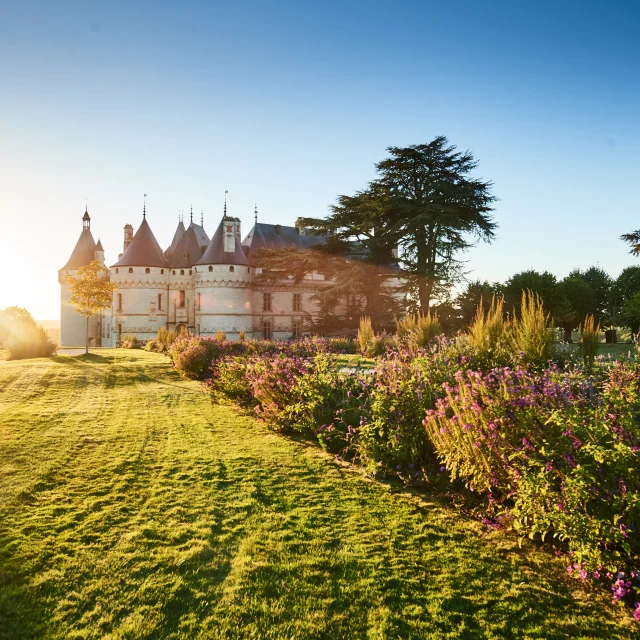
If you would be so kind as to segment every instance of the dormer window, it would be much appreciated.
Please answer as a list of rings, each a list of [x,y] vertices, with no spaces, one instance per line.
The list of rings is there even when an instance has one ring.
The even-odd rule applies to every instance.
[[[164,275],[164,269],[161,269],[161,275]]]

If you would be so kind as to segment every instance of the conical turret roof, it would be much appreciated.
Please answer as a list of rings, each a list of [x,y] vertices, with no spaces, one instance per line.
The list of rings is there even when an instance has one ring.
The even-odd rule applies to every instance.
[[[95,251],[100,251],[104,252],[104,250],[100,238],[96,244]]]
[[[182,220],[180,220],[177,227],[172,241],[170,246],[166,249],[164,253],[167,258],[170,259],[176,247],[185,233],[185,228]]]
[[[84,228],[68,261],[62,269],[63,270],[75,270],[90,263],[94,258],[94,253],[96,249],[96,244],[89,228]]]
[[[219,264],[242,265],[250,265],[249,261],[242,248],[240,241],[236,239],[234,252],[228,252],[224,251],[224,243],[223,239],[224,229],[224,224],[229,221],[229,218],[223,217],[210,242],[206,250],[198,264]]]
[[[112,266],[116,267],[125,266],[164,267],[168,266],[167,261],[147,221],[145,217],[129,245],[119,260]]]
[[[189,268],[198,263],[203,254],[204,247],[199,242],[195,229],[191,225],[186,231],[172,253],[169,260],[169,264],[171,268]]]

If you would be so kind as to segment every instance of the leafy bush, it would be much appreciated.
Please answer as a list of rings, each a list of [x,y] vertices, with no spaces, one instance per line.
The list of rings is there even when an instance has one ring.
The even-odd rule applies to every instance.
[[[137,337],[129,335],[125,335],[122,339],[120,345],[121,348],[131,349],[135,349],[142,348],[145,342],[137,339]]]
[[[10,307],[0,312],[0,347],[4,345],[7,350],[8,359],[13,360],[43,357],[49,357],[55,354],[57,347],[49,338],[45,329],[38,325],[27,310],[17,307]]]
[[[174,366],[183,377],[191,379],[197,379],[202,378],[209,363],[211,361],[207,347],[203,341],[195,340],[184,340],[184,346],[176,354],[174,358]]]
[[[640,521],[640,427],[636,418],[640,413],[640,370],[635,364],[616,363],[597,380],[586,378],[578,373],[560,373],[556,366],[539,373],[522,368],[501,368],[488,373],[459,371],[454,385],[446,385],[446,394],[426,416],[425,426],[439,456],[453,475],[464,479],[473,490],[488,492],[511,518],[513,528],[531,537],[551,535],[562,541],[582,570],[599,573],[604,565],[612,573],[627,568],[637,569],[640,546],[635,528]]]
[[[163,350],[163,345],[159,338],[153,338],[155,339],[148,340],[143,348],[147,351],[161,353]]]

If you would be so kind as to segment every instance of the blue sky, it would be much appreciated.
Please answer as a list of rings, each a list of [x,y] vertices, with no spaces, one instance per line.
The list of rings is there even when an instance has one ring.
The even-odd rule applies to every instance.
[[[497,240],[467,253],[469,277],[501,281],[523,268],[549,269],[561,278],[573,268],[598,264],[615,276],[626,266],[637,263],[617,237],[640,226],[640,2],[338,2],[304,3],[242,0],[194,2],[5,2],[0,6],[0,219],[0,307],[19,303],[41,319],[58,317],[57,270],[65,263],[80,232],[86,196],[95,237],[101,237],[110,263],[121,249],[123,224],[140,222],[143,194],[147,193],[148,219],[161,245],[170,243],[179,210],[203,212],[209,232],[219,221],[226,189],[230,213],[242,217],[244,234],[249,230],[256,201],[261,221],[292,224],[297,216],[323,216],[338,194],[352,194],[373,178],[373,163],[385,157],[386,146],[422,143],[444,133],[458,147],[471,150],[479,161],[477,174],[495,183]]]

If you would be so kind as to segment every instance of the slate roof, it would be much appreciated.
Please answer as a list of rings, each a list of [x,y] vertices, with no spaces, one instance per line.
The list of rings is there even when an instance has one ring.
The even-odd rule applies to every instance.
[[[90,263],[94,259],[94,255],[96,248],[96,244],[89,229],[83,229],[81,234],[69,259],[62,270],[75,270]]]
[[[147,221],[143,217],[143,221],[133,237],[131,242],[119,260],[112,266],[116,267],[125,266],[167,267],[168,263]]]
[[[187,229],[174,249],[169,256],[169,266],[172,268],[187,268],[191,267],[199,262],[208,243],[204,244],[199,243],[198,232],[193,225]]]
[[[261,223],[256,223],[247,235],[242,243],[246,253],[250,256],[255,256],[262,248],[275,249],[280,249],[296,247],[302,249],[308,249],[326,242],[326,238],[319,236],[300,234],[296,227]]]
[[[185,232],[185,228],[182,220],[180,220],[177,227],[172,241],[170,246],[164,252],[166,257],[170,258],[173,252],[183,236]]]
[[[104,252],[104,250],[100,238],[96,244],[95,251],[100,251]]]
[[[218,264],[241,265],[249,265],[250,263],[244,251],[240,242],[236,240],[234,252],[228,252],[224,251],[223,238],[223,225],[229,219],[223,217],[210,242],[206,250],[197,264]]]
[[[202,247],[206,247],[210,244],[210,239],[202,226],[195,223],[191,222],[188,229],[193,229],[199,244]]]

